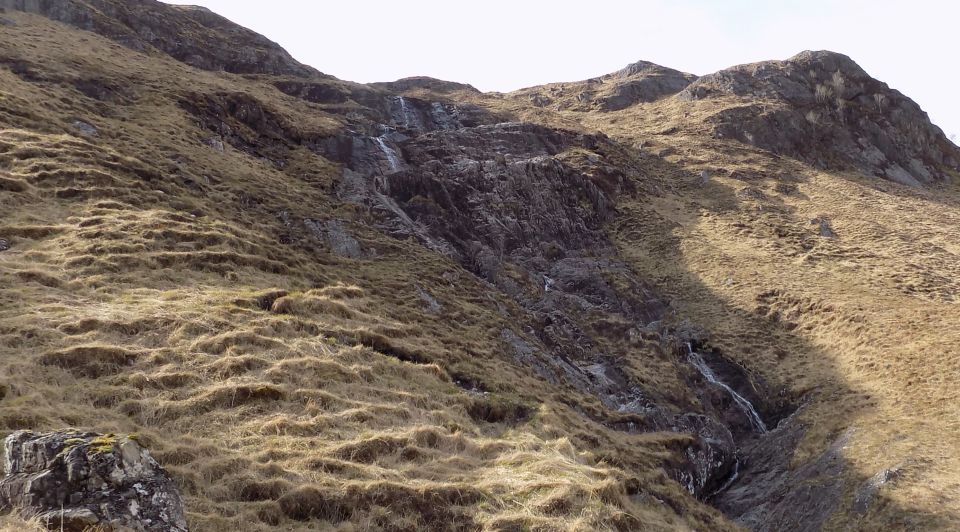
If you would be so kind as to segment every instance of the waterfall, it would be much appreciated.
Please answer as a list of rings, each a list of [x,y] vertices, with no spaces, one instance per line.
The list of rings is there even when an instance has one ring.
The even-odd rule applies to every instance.
[[[543,276],[544,280],[544,291],[546,292],[550,291],[551,287],[555,284],[555,281],[551,278],[545,275]]]
[[[688,342],[688,360],[708,381],[723,388],[731,397],[737,405],[743,412],[756,432],[762,433],[766,433],[768,430],[758,413],[750,402],[726,384],[719,380],[700,355],[692,349],[692,345]]]
[[[399,170],[400,166],[400,160],[395,150],[394,150],[385,143],[382,137],[375,137],[374,140],[387,159],[391,171],[394,172]]]
[[[400,106],[403,119],[403,123],[404,127],[409,128],[411,127],[411,112],[404,97],[399,95],[398,99]]]
[[[734,463],[734,467],[732,472],[722,486],[717,489],[710,494],[707,498],[711,498],[721,493],[727,489],[738,479],[740,462],[737,458]]]

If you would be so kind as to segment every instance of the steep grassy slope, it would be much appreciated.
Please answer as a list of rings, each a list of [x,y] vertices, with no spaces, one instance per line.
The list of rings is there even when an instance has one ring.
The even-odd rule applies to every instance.
[[[500,334],[515,318],[515,305],[456,264],[414,243],[386,237],[362,223],[364,214],[330,197],[336,167],[301,145],[274,145],[283,165],[211,141],[182,104],[200,94],[246,94],[306,136],[319,136],[340,126],[336,118],[276,90],[272,81],[199,71],[168,58],[137,53],[91,33],[72,30],[38,16],[9,12],[0,51],[7,68],[1,69],[2,235],[11,248],[1,253],[3,394],[0,422],[4,431],[78,426],[137,433],[181,484],[195,529],[347,528],[599,527],[722,528],[719,512],[701,505],[660,469],[690,440],[682,434],[633,434],[611,431],[574,410],[594,407],[576,392],[547,384],[502,352]],[[347,224],[368,258],[355,260],[332,252],[330,241],[289,222],[336,218]]]
[[[0,44],[0,236],[8,246],[0,255],[0,430],[78,428],[137,433],[183,489],[192,526],[197,530],[340,529],[737,529],[731,517],[752,528],[955,528],[960,525],[960,480],[957,329],[958,190],[939,180],[918,189],[862,175],[845,159],[816,161],[722,135],[732,111],[758,104],[751,94],[686,99],[677,95],[690,77],[654,66],[605,78],[601,97],[619,97],[607,108],[564,93],[559,108],[543,103],[559,94],[554,86],[498,96],[431,79],[361,87],[302,69],[260,37],[234,30],[213,16],[137,2],[156,17],[133,20],[122,2],[70,2],[95,11],[98,33],[81,31],[37,15],[8,11]],[[728,366],[772,426],[801,406],[768,437],[749,434],[725,395],[700,381],[684,358],[687,339]],[[734,463],[697,478],[692,466],[711,453],[709,418],[726,422],[739,450],[740,481],[712,497]],[[231,38],[258,54],[195,56],[169,44]],[[129,42],[129,27],[153,19],[191,38]],[[846,127],[848,116],[824,110],[819,127]],[[893,467],[895,480],[871,490],[868,478]],[[794,112],[786,103],[768,99],[765,109]]]
[[[808,430],[791,458],[795,466],[822,452],[827,441],[842,441],[843,474],[848,480],[842,496],[860,510],[835,513],[825,525],[841,529],[951,529],[957,527],[960,459],[954,447],[960,415],[956,405],[960,364],[956,335],[958,285],[958,201],[955,168],[946,168],[947,182],[924,189],[896,184],[844,170],[829,171],[758,148],[743,140],[729,141],[716,134],[717,117],[742,107],[758,105],[754,94],[691,102],[680,95],[610,113],[561,111],[558,122],[575,121],[641,147],[660,169],[662,196],[651,202],[625,204],[611,231],[633,266],[673,299],[679,313],[711,331],[711,343],[746,366],[803,396],[806,406],[797,414]],[[889,469],[899,471],[894,487],[882,487],[883,501],[867,509],[855,504],[871,489],[868,479]],[[747,120],[728,125],[746,132],[754,124]],[[529,99],[530,88],[515,95],[517,100]],[[776,102],[769,102],[765,111],[774,115]],[[720,508],[732,509],[720,496]],[[909,125],[922,131],[923,121]]]

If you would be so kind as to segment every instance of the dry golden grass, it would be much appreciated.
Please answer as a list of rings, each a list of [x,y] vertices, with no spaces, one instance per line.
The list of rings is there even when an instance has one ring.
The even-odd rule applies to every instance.
[[[136,432],[176,479],[186,498],[191,525],[199,530],[484,528],[492,530],[733,529],[716,511],[694,500],[661,471],[683,449],[683,435],[619,433],[576,412],[598,410],[596,400],[552,387],[513,361],[498,339],[520,313],[515,305],[448,261],[412,243],[398,242],[356,223],[357,238],[378,254],[374,261],[337,257],[309,235],[289,235],[279,212],[293,219],[320,217],[363,222],[363,212],[331,200],[337,168],[300,145],[287,148],[283,169],[231,147],[217,151],[180,102],[197,94],[245,93],[294,124],[303,136],[333,131],[339,119],[275,90],[268,80],[194,70],[172,60],[138,54],[107,40],[28,15],[7,13],[19,25],[4,28],[0,56],[25,62],[29,76],[0,67],[0,235],[13,246],[0,254],[0,432],[73,426],[108,432]],[[847,426],[856,429],[844,452],[848,499],[860,481],[887,467],[905,463],[906,475],[882,492],[885,503],[864,518],[839,513],[828,525],[837,529],[960,527],[960,401],[960,375],[958,190],[923,191],[854,176],[826,173],[710,134],[710,117],[743,101],[661,101],[611,113],[550,112],[532,107],[525,96],[464,94],[456,94],[512,118],[605,133],[630,145],[644,144],[637,194],[622,197],[609,233],[633,268],[672,300],[676,314],[708,329],[714,345],[792,397],[805,398],[802,420],[809,428],[793,462],[815,456]],[[632,373],[681,397],[686,393],[658,363],[639,356]],[[124,89],[116,102],[99,102],[74,89],[77,79],[107,80]],[[428,313],[417,292],[422,285],[444,306],[441,315]],[[821,238],[809,220],[828,217],[838,238]],[[462,390],[452,381],[466,378],[483,383],[486,395]],[[99,137],[83,138],[72,124],[79,119],[98,127]],[[705,168],[715,173],[703,188],[695,175]],[[9,517],[0,530],[22,530]]]
[[[0,516],[0,532],[25,532],[45,530],[40,523],[32,521],[27,521],[19,518],[13,515],[8,515],[4,516]]]
[[[612,113],[563,112],[543,120],[556,125],[574,122],[643,148],[648,196],[621,198],[618,215],[609,233],[635,269],[673,300],[678,315],[710,330],[712,344],[807,404],[800,419],[809,428],[792,461],[797,465],[817,455],[847,427],[853,427],[853,437],[844,450],[847,498],[865,479],[886,468],[903,465],[908,474],[883,490],[884,503],[864,517],[838,512],[826,525],[832,529],[951,529],[960,527],[960,456],[954,443],[960,436],[960,306],[960,232],[960,190],[954,184],[926,191],[852,174],[824,172],[744,144],[712,138],[711,116],[734,107],[756,103],[727,98],[689,102],[669,98]],[[523,109],[524,92],[490,104],[513,110]],[[827,218],[838,238],[821,238],[816,220]],[[710,184],[700,185],[700,170],[712,172]],[[525,119],[536,119],[540,112],[526,112]]]
[[[716,511],[697,502],[660,469],[680,453],[688,437],[675,434],[634,435],[617,432],[576,413],[575,408],[596,408],[596,400],[552,387],[513,360],[502,345],[499,332],[512,326],[519,309],[458,266],[412,243],[395,241],[356,223],[356,237],[377,254],[374,261],[337,257],[309,233],[290,235],[280,213],[293,220],[315,217],[363,221],[363,213],[334,201],[329,193],[337,168],[302,146],[287,147],[282,168],[230,147],[218,152],[180,103],[196,94],[247,93],[308,136],[338,128],[337,119],[275,90],[268,80],[197,71],[171,60],[138,54],[92,34],[70,30],[38,17],[8,12],[17,23],[0,42],[0,56],[23,61],[31,75],[0,68],[0,236],[12,244],[0,257],[0,431],[79,427],[106,432],[135,432],[182,487],[192,527],[198,530],[532,529],[554,530],[730,528]],[[116,102],[99,102],[76,91],[74,79],[106,80],[124,90]],[[430,313],[417,293],[424,286],[444,307],[440,315]],[[78,119],[98,127],[98,137],[83,137],[73,125]],[[454,378],[483,383],[486,393],[469,392],[456,386]]]

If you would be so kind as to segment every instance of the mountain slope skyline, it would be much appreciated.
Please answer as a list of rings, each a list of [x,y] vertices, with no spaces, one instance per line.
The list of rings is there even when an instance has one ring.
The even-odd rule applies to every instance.
[[[908,10],[894,1],[874,2],[772,4],[747,0],[725,3],[695,2],[682,5],[659,1],[630,4],[600,2],[587,11],[570,4],[497,3],[465,8],[477,27],[500,27],[509,12],[505,29],[512,36],[507,40],[485,40],[469,32],[460,32],[455,22],[445,20],[443,5],[425,0],[401,6],[390,2],[375,2],[364,7],[348,5],[326,6],[321,10],[298,3],[279,3],[267,13],[255,2],[206,0],[196,2],[276,40],[303,62],[343,79],[367,83],[423,75],[471,84],[484,91],[508,92],[546,83],[575,81],[607,74],[640,59],[702,76],[735,65],[791,56],[803,50],[830,49],[850,55],[872,75],[911,95],[949,135],[960,134],[960,118],[947,87],[960,84],[960,74],[942,67],[942,54],[956,45],[950,22],[960,16],[960,8],[940,2],[919,1]],[[395,34],[406,44],[400,50],[380,44]],[[312,20],[342,20],[316,33]],[[364,20],[365,30],[350,35],[359,20]],[[340,42],[351,42],[345,49],[336,45]]]
[[[960,152],[912,99],[840,53],[816,49],[696,76],[640,60],[596,78],[536,85],[508,93],[484,93],[467,84],[422,77],[367,84],[341,80],[298,62],[279,45],[208,10],[144,0],[0,1],[0,268],[0,436],[74,428],[98,434],[96,451],[123,455],[110,442],[133,441],[151,453],[179,490],[192,531],[285,530],[948,530],[960,527],[960,401],[960,234]],[[102,507],[60,486],[1,518],[4,532],[45,511],[108,523]],[[5,471],[0,497],[2,512],[18,479]],[[140,488],[113,490],[121,497],[152,497]]]

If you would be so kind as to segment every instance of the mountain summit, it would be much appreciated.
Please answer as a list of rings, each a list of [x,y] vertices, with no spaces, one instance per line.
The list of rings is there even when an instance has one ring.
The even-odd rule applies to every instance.
[[[548,84],[504,94],[480,92],[469,85],[420,77],[367,85],[340,80],[298,63],[274,43],[205,9],[141,0],[0,0],[0,308],[0,429],[7,443],[0,498],[6,529],[137,526],[201,530],[803,530],[954,529],[960,527],[957,489],[960,373],[960,259],[960,152],[911,100],[834,52],[803,52],[789,59],[744,65],[699,77],[642,61],[591,80]]]

